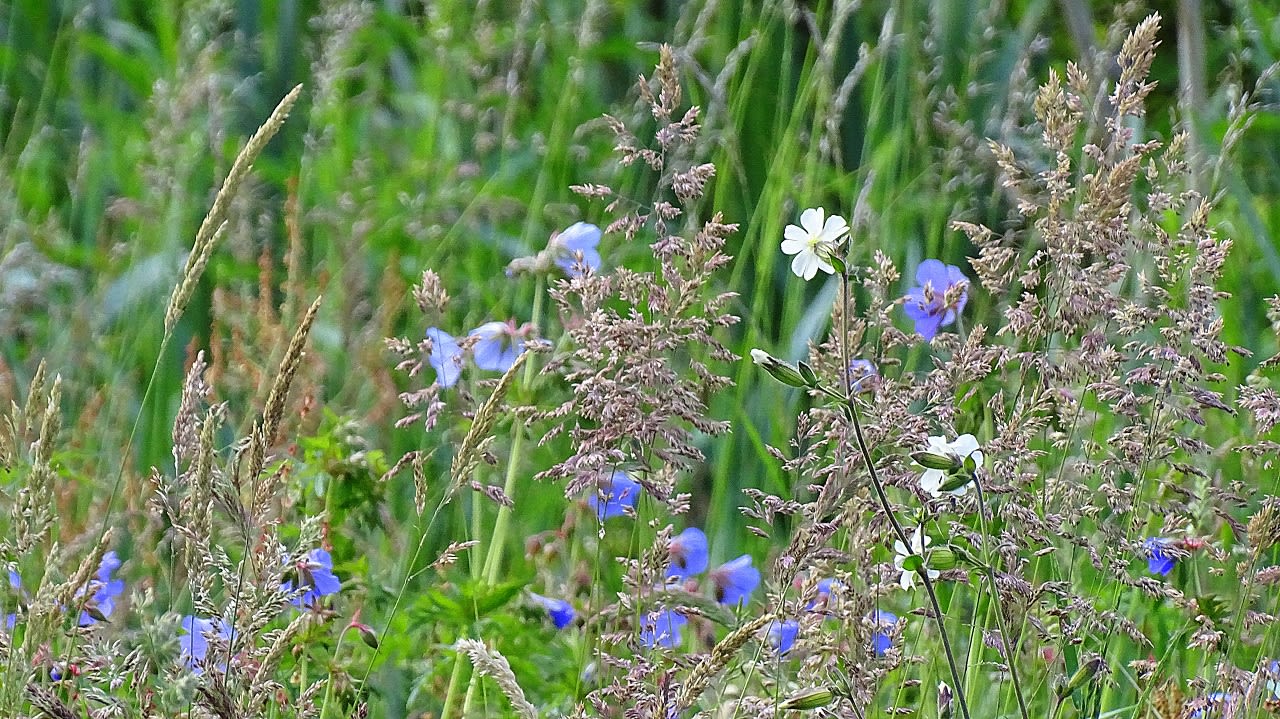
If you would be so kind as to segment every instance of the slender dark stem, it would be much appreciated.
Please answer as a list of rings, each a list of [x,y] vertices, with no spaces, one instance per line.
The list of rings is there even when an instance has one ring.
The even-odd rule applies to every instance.
[[[1004,650],[1005,660],[1009,669],[1020,711],[1023,719],[1029,719],[1029,715],[1023,694],[1012,647],[1004,618],[1003,606],[994,570],[991,564],[987,514],[988,508],[979,478],[975,475],[973,483],[977,492],[980,519],[982,523],[983,532],[985,573],[991,586],[992,597],[996,604],[996,617]]]
[[[959,702],[964,719],[970,719],[963,683],[944,621],[944,617],[932,582],[927,570],[918,572],[929,596],[955,688],[956,696]],[[875,492],[895,532],[908,549],[912,549],[910,540],[896,518],[870,456],[857,413],[851,401],[845,404],[847,413],[852,421],[860,452],[870,475]]]
[[[841,376],[844,382],[842,390],[843,407],[853,425],[859,450],[878,499],[895,533],[906,548],[912,549],[910,539],[897,519],[880,480],[864,436],[856,408],[850,391],[848,335],[849,291],[849,277],[847,271],[841,273],[842,290],[841,333],[839,340],[843,366]],[[962,713],[964,719],[970,719],[964,688],[944,621],[944,617],[927,569],[918,573],[922,579],[931,602]],[[830,396],[836,396],[829,390],[822,390]]]

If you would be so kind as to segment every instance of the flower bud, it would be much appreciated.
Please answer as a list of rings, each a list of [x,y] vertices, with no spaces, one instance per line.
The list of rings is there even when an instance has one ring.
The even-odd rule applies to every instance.
[[[796,367],[769,354],[757,348],[753,348],[750,353],[753,361],[767,372],[775,379],[784,384],[794,387],[806,387],[810,385]]]
[[[818,382],[818,378],[812,367],[807,363],[802,361],[798,363],[797,367],[800,374],[807,386],[816,386]]]
[[[946,570],[951,569],[957,566],[957,555],[953,550],[950,545],[930,550],[928,566],[933,569],[942,570]]]
[[[912,453],[911,457],[915,462],[929,469],[946,471],[951,472],[960,469],[961,466],[957,458],[953,455],[947,455],[924,451]]]
[[[365,624],[357,622],[353,622],[351,626],[356,629],[362,641],[371,648],[376,649],[379,647],[379,640],[374,630],[369,626]]]
[[[835,695],[830,689],[816,687],[801,692],[785,700],[779,707],[783,710],[806,710],[819,708],[830,704],[834,701]]]
[[[961,471],[949,476],[938,489],[939,492],[948,492],[953,491],[973,481],[973,475],[967,471]],[[967,463],[972,461],[966,458]]]
[[[1058,685],[1057,692],[1059,698],[1065,698],[1081,687],[1095,676],[1103,664],[1101,658],[1095,656],[1083,660],[1078,669],[1066,683]]]
[[[944,682],[939,682],[937,689],[937,699],[938,715],[939,719],[951,719],[953,712],[952,705],[953,693],[951,688]]]

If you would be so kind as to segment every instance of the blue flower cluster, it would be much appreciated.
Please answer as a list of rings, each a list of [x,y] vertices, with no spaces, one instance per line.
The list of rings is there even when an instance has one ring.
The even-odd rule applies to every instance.
[[[334,574],[331,553],[321,548],[311,549],[296,565],[297,581],[287,580],[281,584],[282,591],[296,595],[291,600],[292,605],[300,609],[316,609],[320,607],[322,598],[336,594],[341,590],[341,580]],[[199,675],[208,664],[209,638],[215,637],[228,644],[233,643],[237,635],[231,622],[219,617],[206,618],[187,614],[181,619],[182,633],[179,637],[180,659],[188,669]],[[221,670],[225,670],[225,661],[218,661],[212,665]]]
[[[506,373],[524,350],[525,340],[533,328],[527,326],[518,329],[513,319],[506,322],[488,322],[470,332],[469,336],[476,338],[471,348],[474,363],[478,369]],[[436,371],[436,382],[443,387],[452,387],[460,377],[463,366],[464,353],[455,337],[436,327],[430,327],[425,334],[433,342],[429,362]]]
[[[717,601],[728,606],[743,606],[761,581],[760,571],[753,566],[751,556],[745,554],[709,572],[708,577]],[[709,568],[709,554],[707,538],[701,529],[690,527],[671,539],[667,547],[669,560],[666,576],[669,581],[679,582],[689,580]],[[687,618],[675,610],[660,609],[650,612],[642,618],[639,638],[642,646],[676,648],[681,642],[681,628],[687,624]],[[615,473],[611,487],[603,500],[589,500],[601,519],[621,514],[624,506],[632,506],[640,487],[622,473]],[[531,593],[532,600],[544,610],[558,629],[564,629],[574,622],[577,613],[568,601]]]
[[[779,621],[775,620],[767,626],[765,640],[767,645],[783,656],[790,652],[799,636],[800,624],[795,618]],[[882,610],[877,610],[868,617],[875,627],[872,638],[872,647],[876,656],[884,656],[892,646],[892,632],[899,619],[895,614]],[[805,610],[814,613],[824,613],[829,603],[832,593],[839,590],[843,585],[838,581],[828,578],[819,581],[816,587],[816,597],[805,605]]]
[[[122,564],[115,550],[110,550],[105,553],[94,576],[85,588],[81,589],[76,596],[77,600],[84,600],[78,621],[79,627],[88,627],[100,621],[106,621],[114,611],[116,599],[124,593],[125,581],[112,577]],[[8,572],[9,584],[14,593],[21,595],[22,591],[21,576],[11,568]],[[15,627],[18,619],[17,612],[5,615],[5,628],[11,630]]]
[[[515,320],[486,322],[467,334],[474,339],[471,349],[472,358],[477,369],[503,373],[509,370],[524,349],[526,341],[535,328],[529,325],[517,327]],[[600,228],[592,224],[577,222],[551,238],[548,249],[554,263],[571,277],[579,276],[579,262],[593,272],[601,267],[601,258],[597,249],[602,234]],[[427,361],[436,372],[436,383],[442,387],[452,387],[461,376],[465,353],[454,336],[437,327],[429,327],[425,334],[433,345]]]

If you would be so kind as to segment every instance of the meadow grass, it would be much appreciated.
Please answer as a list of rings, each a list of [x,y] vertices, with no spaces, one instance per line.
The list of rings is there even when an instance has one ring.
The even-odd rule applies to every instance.
[[[1262,0],[1213,9],[1057,2],[584,2],[54,3],[14,0],[0,15],[0,398],[12,406],[3,438],[0,559],[20,578],[1,605],[18,627],[3,636],[0,711],[17,716],[654,716],[1211,716],[1265,716],[1280,700],[1266,661],[1276,657],[1274,401],[1266,358],[1275,354],[1279,275],[1275,15]],[[932,500],[917,489],[924,437],[966,432],[983,440],[982,500]],[[900,301],[926,258],[960,267],[971,283],[956,323],[933,343],[914,341]],[[778,245],[804,209],[821,206],[850,220],[842,256],[851,275],[797,279]],[[530,350],[503,374],[466,366],[456,386],[441,386],[439,327],[478,359],[485,341],[466,330],[506,319]],[[892,545],[918,523],[930,526],[940,578],[904,596]],[[602,271],[581,278],[547,240],[580,219],[602,226]],[[684,526],[705,529],[712,574],[689,586],[666,583],[672,538]],[[585,500],[622,471],[640,483],[641,501],[601,523]],[[1152,88],[1113,92],[1134,27],[1147,27]],[[721,565],[746,552],[764,575],[761,590],[741,608],[705,596],[742,579]],[[779,383],[749,359],[754,348],[815,370],[804,389]],[[1178,538],[1171,579],[1144,571],[1147,536]],[[638,641],[674,608],[690,623],[670,652]],[[839,388],[852,358],[874,359],[880,377],[865,395]],[[557,632],[531,591],[575,605],[575,623]],[[300,597],[330,570],[343,584],[338,596]],[[119,555],[127,592],[113,596],[105,556]],[[796,650],[776,652],[784,621],[796,621]],[[1126,91],[1139,105],[1116,116]],[[884,628],[881,609],[907,620]],[[883,633],[892,650],[868,651]]]

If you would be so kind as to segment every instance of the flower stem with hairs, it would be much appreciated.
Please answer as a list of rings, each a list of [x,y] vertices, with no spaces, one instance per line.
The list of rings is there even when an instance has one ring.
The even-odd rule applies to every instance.
[[[876,495],[895,534],[905,546],[912,547],[911,540],[897,519],[883,487],[865,439],[853,396],[849,391],[848,374],[849,357],[848,314],[850,308],[849,293],[850,287],[848,271],[841,272],[841,300],[844,304],[841,315],[841,334],[839,341],[844,389],[844,393],[836,393],[828,389],[820,388],[825,394],[842,401],[842,407],[853,426],[858,447]],[[926,570],[919,573],[929,596],[961,710],[963,719],[970,719],[965,693],[962,688],[964,684],[957,666],[941,608],[932,582]]]

